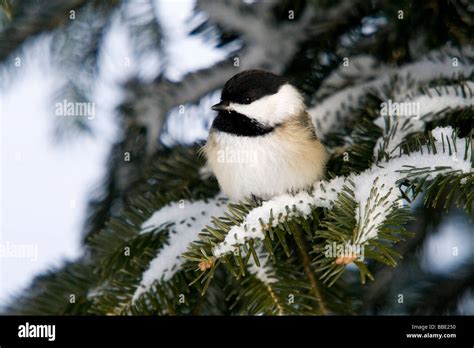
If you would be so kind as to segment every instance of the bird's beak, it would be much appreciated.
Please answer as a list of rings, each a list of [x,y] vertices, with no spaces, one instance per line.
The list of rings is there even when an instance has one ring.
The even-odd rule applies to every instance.
[[[222,101],[212,106],[211,109],[215,111],[224,111],[228,109],[229,103],[228,101]]]

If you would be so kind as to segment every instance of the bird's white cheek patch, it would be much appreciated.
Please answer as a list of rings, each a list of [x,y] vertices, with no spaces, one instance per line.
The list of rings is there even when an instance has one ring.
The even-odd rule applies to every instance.
[[[250,118],[255,119],[264,124],[270,125],[271,119],[270,115],[274,114],[274,107],[271,102],[266,98],[270,97],[265,97],[261,99],[250,104],[244,104],[230,103],[229,108],[233,110]]]
[[[255,119],[261,123],[272,126],[282,122],[303,111],[305,107],[301,95],[295,88],[290,85],[283,85],[276,94],[264,97],[250,104],[245,104],[231,103],[228,108],[248,117]]]

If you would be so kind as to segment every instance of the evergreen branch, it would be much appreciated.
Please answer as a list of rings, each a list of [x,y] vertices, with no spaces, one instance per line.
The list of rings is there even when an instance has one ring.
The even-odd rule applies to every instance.
[[[105,197],[103,203],[112,202],[116,205],[125,205],[126,209],[117,216],[110,217],[108,212],[103,218],[102,225],[97,221],[86,236],[86,244],[95,256],[104,257],[110,252],[114,252],[123,242],[139,233],[141,225],[148,216],[171,201],[203,199],[215,195],[218,189],[216,182],[210,180],[202,181],[199,171],[204,162],[196,154],[197,148],[181,148],[175,147],[172,152],[168,150],[163,150],[157,153],[151,161],[140,162],[135,157],[140,158],[140,149],[128,144],[121,144],[112,150],[116,155],[112,164],[116,175],[111,175],[107,182],[112,185],[110,195]],[[125,151],[130,151],[131,162],[124,161]],[[130,227],[129,221],[135,221],[134,227]],[[110,228],[106,226],[106,219],[108,223]]]
[[[176,149],[168,154],[164,151],[159,152],[159,159],[149,164],[142,179],[135,183],[126,207],[118,217],[112,219],[105,229],[91,236],[87,242],[92,252],[93,260],[99,264],[97,271],[101,276],[100,283],[90,298],[93,303],[90,313],[129,314],[140,313],[156,314],[191,313],[201,297],[199,290],[188,289],[188,285],[191,281],[184,272],[180,271],[177,263],[179,252],[176,246],[186,249],[186,244],[174,244],[175,234],[168,235],[169,231],[174,232],[176,225],[183,226],[190,237],[193,230],[186,225],[180,225],[181,219],[173,225],[169,223],[167,213],[163,221],[154,221],[149,227],[144,219],[148,217],[160,220],[154,212],[170,209],[164,206],[171,200],[178,201],[176,214],[184,211],[179,207],[180,203],[186,208],[190,204],[182,199],[203,199],[215,191],[215,183],[202,181],[200,171],[203,162],[196,156],[195,148],[180,150]],[[155,258],[164,252],[168,252],[168,261],[174,264],[165,270],[168,277],[164,282],[158,274],[155,282],[151,277],[147,288],[143,289],[139,286],[144,273]],[[141,291],[143,296],[132,297],[136,291]],[[189,223],[194,224],[195,216],[189,216]],[[172,242],[175,249],[170,249],[166,242]],[[209,312],[209,305],[202,309]],[[200,228],[196,226],[195,233],[199,232]],[[162,182],[167,182],[169,186],[164,186]],[[206,214],[211,212],[206,210]]]
[[[408,64],[400,68],[384,69],[385,72],[374,79],[341,90],[329,96],[308,111],[320,137],[324,137],[333,129],[337,129],[337,124],[347,123],[348,118],[353,115],[356,110],[362,107],[366,103],[368,94],[376,95],[384,99],[387,90],[394,90],[393,99],[398,101],[404,98],[414,86],[418,88],[419,84],[444,77],[449,78],[461,74],[467,77],[473,73],[471,61],[473,56],[472,47],[466,46],[459,50],[448,46],[442,50],[432,52],[425,57],[416,62]],[[460,57],[458,66],[452,66],[452,56]]]
[[[92,303],[88,298],[89,289],[98,283],[98,277],[93,273],[94,265],[83,258],[67,263],[58,269],[50,270],[44,274],[36,277],[32,282],[28,289],[11,301],[9,305],[1,309],[5,314],[12,315],[79,315],[88,311]]]
[[[205,260],[209,260],[210,269],[202,268],[199,276],[193,283],[204,283],[217,269],[220,260],[239,281],[239,287],[233,290],[229,296],[237,295],[237,303],[242,303],[242,313],[259,314],[279,314],[281,305],[285,314],[314,314],[315,305],[319,307],[320,299],[314,296],[310,281],[305,274],[304,268],[300,261],[289,254],[295,247],[291,240],[285,241],[284,235],[288,229],[288,225],[283,225],[270,229],[268,234],[263,244],[250,240],[239,248],[234,249],[233,256],[225,255],[218,259],[212,256],[212,245],[216,245],[218,241],[223,241],[225,234],[224,230],[229,230],[233,225],[244,218],[249,208],[243,205],[230,204],[228,209],[233,215],[232,219],[239,219],[232,222],[229,216],[213,220],[214,227],[208,226],[200,235],[201,240],[194,243],[183,256],[195,264],[204,264]],[[347,312],[347,304],[342,304],[343,300],[335,295],[334,291],[330,292],[326,288],[324,297],[331,298],[331,311],[338,313]],[[261,248],[264,244],[268,256],[262,257]],[[278,261],[285,255],[290,258],[285,261]],[[268,258],[271,260],[271,270],[267,268]],[[260,263],[261,267],[256,267],[256,263]],[[291,228],[301,228],[299,225]],[[307,278],[307,282],[300,279]],[[288,284],[293,284],[288,289]],[[273,299],[272,293],[277,298]],[[235,308],[235,303],[231,308]]]
[[[309,279],[314,296],[318,299],[318,301],[320,308],[321,314],[325,315],[329,314],[327,309],[323,298],[319,289],[319,287],[315,278],[313,270],[311,266],[311,261],[306,250],[306,246],[300,233],[297,228],[293,228],[291,231],[295,239],[298,249],[300,253],[305,273],[308,278]]]
[[[61,86],[55,92],[52,99],[56,105],[65,101],[69,103],[92,103],[93,93],[93,87],[98,74],[100,51],[105,37],[108,32],[117,4],[106,3],[91,3],[81,8],[70,22],[64,29],[55,31],[52,35],[53,44],[51,45],[52,59],[62,72]],[[72,136],[93,134],[89,118],[81,117],[56,117],[54,133],[56,141],[60,142],[75,138]],[[97,115],[89,115],[93,118]],[[67,17],[70,14],[66,12]]]
[[[163,248],[168,238],[167,230],[156,230],[146,234],[138,235],[117,248],[115,252],[102,260],[97,271],[101,276],[101,283],[91,295],[91,299],[94,303],[90,311],[94,313],[120,314],[129,310],[128,300],[131,295],[130,291],[139,280],[141,273],[147,267],[147,263],[154,257],[155,250]],[[125,293],[123,289],[128,289]]]
[[[251,253],[241,254],[240,246],[245,246],[251,250],[250,240],[255,239],[265,240],[277,238],[287,255],[291,254],[284,234],[291,234],[290,222],[296,221],[300,224],[318,207],[322,206],[331,209],[340,207],[339,211],[344,213],[333,217],[336,221],[335,225],[325,225],[331,232],[318,234],[330,241],[332,235],[341,243],[347,243],[349,235],[354,245],[370,247],[366,257],[394,266],[397,254],[380,242],[385,239],[390,243],[397,241],[405,234],[404,229],[394,228],[409,220],[409,216],[401,204],[402,193],[395,189],[403,182],[416,180],[431,181],[443,176],[452,178],[456,175],[461,175],[459,180],[472,175],[471,170],[470,139],[461,140],[457,138],[450,127],[433,129],[433,137],[438,139],[430,153],[421,158],[414,154],[397,157],[388,162],[378,164],[359,174],[353,174],[345,178],[339,177],[327,182],[318,184],[312,193],[302,192],[295,195],[284,195],[263,203],[262,206],[252,209],[246,216],[241,212],[237,213],[238,219],[225,221],[217,220],[217,228],[211,233],[214,237],[201,244],[199,248],[202,252],[202,244],[207,246],[212,252],[214,258],[220,258],[234,250],[238,251],[235,261],[241,269],[241,276],[245,273],[244,268]],[[357,261],[360,255],[351,255],[336,261],[336,265],[326,261],[320,269],[323,273],[322,278],[328,280],[340,275],[345,264]],[[371,276],[363,263],[355,262],[361,271],[362,280]],[[356,224],[347,222],[341,216],[354,214]],[[199,260],[199,251],[188,254],[189,257]],[[453,153],[463,160],[451,161]],[[429,164],[424,169],[418,166],[424,161]],[[271,254],[272,247],[265,243],[266,250]],[[194,245],[191,250],[198,249]]]
[[[426,123],[445,118],[448,115],[463,110],[470,112],[474,112],[474,83],[466,81],[455,85],[434,87],[424,90],[422,94],[407,99],[400,102],[401,104],[406,103],[417,107],[409,107],[398,110],[394,113],[377,119],[373,122],[384,130],[384,134],[378,141],[375,147],[375,156],[379,158],[389,158],[402,143],[407,136],[414,133],[424,131]]]
[[[1,34],[4,39],[0,40],[0,62],[4,61],[28,39],[41,33],[46,31],[50,31],[65,25],[69,22],[69,11],[74,10],[79,10],[89,2],[82,0],[72,0],[67,2],[47,2],[39,6],[32,1],[28,1],[28,3],[23,3],[19,8],[13,7],[12,20]],[[27,12],[22,10],[23,6],[25,8],[35,8],[38,10]]]
[[[142,234],[151,228],[155,228],[163,224],[170,224],[172,234],[169,240],[169,246],[163,248],[158,254],[150,263],[148,270],[143,274],[141,284],[133,296],[134,301],[153,284],[155,280],[165,281],[171,278],[181,267],[182,263],[181,254],[186,251],[188,245],[196,239],[198,234],[202,229],[210,216],[221,215],[225,207],[226,200],[221,197],[217,197],[206,202],[187,202],[183,201],[177,204],[173,204],[165,207],[154,213],[147,221],[142,224]]]
[[[455,310],[461,296],[471,289],[474,282],[474,273],[472,270],[472,264],[468,264],[457,271],[455,277],[443,277],[443,279],[433,279],[428,281],[432,287],[430,291],[426,291],[426,296],[420,299],[416,306],[411,306],[410,311],[412,315],[431,315],[453,313]]]
[[[249,314],[254,315],[258,314],[275,315],[273,314],[282,315],[293,313],[293,311],[290,311],[284,303],[283,298],[278,291],[274,282],[269,282],[261,280],[255,275],[248,275],[238,281],[234,280],[232,289],[227,298],[229,300],[233,299],[233,303],[230,308],[234,310],[240,303],[240,312],[243,314]]]
[[[156,9],[154,1],[150,0],[146,0],[139,3],[125,3],[122,7],[122,17],[126,22],[134,47],[134,53],[138,55],[143,55],[150,54],[154,55],[163,53],[161,48],[163,39],[162,36],[162,31],[158,20],[156,16]]]
[[[271,266],[271,280],[266,275],[263,278],[249,270],[251,274],[237,278],[229,285],[232,290],[227,298],[233,302],[230,309],[238,309],[238,313],[249,315],[312,315],[321,311],[321,297],[325,298],[330,306],[328,310],[333,313],[348,313],[350,306],[346,298],[342,297],[334,291],[330,291],[326,288],[318,287],[320,297],[315,297],[313,288],[300,258],[292,255],[287,259],[285,252],[280,248],[276,248],[273,252],[277,260],[265,259],[266,267]],[[292,242],[290,249],[296,249],[296,245]]]
[[[164,313],[171,314],[184,311],[191,311],[200,296],[198,291],[187,290],[187,301],[175,300],[182,295],[176,289],[187,289],[187,285],[190,281],[180,269],[182,262],[180,255],[187,247],[187,240],[192,241],[201,228],[197,219],[208,218],[207,214],[213,214],[214,209],[220,211],[226,206],[216,201],[211,200],[207,203],[203,202],[192,203],[183,201],[174,205],[166,206],[154,213],[150,218],[139,226],[132,229],[130,223],[138,224],[137,216],[129,213],[128,224],[129,228],[119,228],[120,225],[111,225],[111,229],[116,233],[122,231],[127,234],[120,239],[116,239],[112,249],[108,244],[108,252],[102,254],[101,267],[99,271],[104,279],[96,292],[92,312],[99,313],[121,314],[142,313]],[[184,211],[188,213],[187,217],[183,216]],[[137,211],[145,211],[136,207]],[[116,221],[122,225],[121,219]],[[117,243],[122,239],[122,245]],[[171,231],[169,235],[164,231]],[[132,231],[141,231],[139,234]],[[174,211],[174,217],[170,214]]]

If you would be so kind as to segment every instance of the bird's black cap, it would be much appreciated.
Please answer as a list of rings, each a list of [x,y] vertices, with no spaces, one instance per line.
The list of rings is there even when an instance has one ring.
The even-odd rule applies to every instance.
[[[267,71],[259,70],[246,70],[235,75],[227,81],[222,91],[221,98],[221,102],[226,103],[233,102],[243,104],[249,104],[265,96],[277,93],[280,87],[288,82],[288,80],[280,76]]]

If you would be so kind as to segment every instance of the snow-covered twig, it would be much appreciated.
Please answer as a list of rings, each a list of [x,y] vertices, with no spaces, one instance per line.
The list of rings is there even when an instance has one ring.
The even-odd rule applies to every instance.
[[[376,94],[384,99],[386,87],[396,79],[397,85],[394,92],[393,101],[403,100],[414,88],[418,88],[420,84],[440,78],[451,78],[457,75],[469,76],[474,70],[473,66],[468,60],[474,58],[473,48],[469,46],[459,49],[448,46],[441,50],[432,52],[419,61],[404,66],[400,68],[386,68],[384,73],[380,74],[374,79],[341,90],[331,95],[308,110],[319,136],[323,137],[347,120],[364,102],[369,94]]]
[[[356,220],[358,224],[358,229],[356,233],[355,244],[361,244],[368,240],[376,237],[379,227],[386,219],[393,205],[400,202],[403,197],[397,188],[397,183],[407,177],[409,168],[423,168],[423,171],[410,174],[410,180],[425,176],[427,180],[431,180],[435,177],[451,171],[458,171],[465,173],[471,173],[471,148],[465,147],[465,139],[458,138],[451,127],[439,127],[431,131],[435,141],[436,153],[426,154],[421,153],[399,156],[387,162],[379,163],[351,179],[355,198],[360,207],[356,211]],[[450,154],[445,147],[444,141],[449,141],[454,145],[452,150],[457,149],[456,154]]]
[[[415,107],[402,107],[398,108],[396,113],[377,118],[374,123],[384,131],[384,135],[378,139],[377,143],[374,149],[376,157],[381,150],[391,155],[409,134],[424,131],[426,123],[444,117],[446,113],[466,108],[474,108],[474,83],[468,81],[459,86],[444,86],[433,88],[428,88],[424,94],[415,97],[407,98],[397,105],[412,105]]]
[[[352,57],[348,66],[342,65],[323,80],[315,95],[316,100],[320,100],[344,88],[366,81],[383,73],[386,68],[386,66],[380,63],[373,57],[369,55],[359,55],[361,56]]]
[[[244,222],[238,226],[233,226],[230,230],[225,239],[213,250],[214,256],[218,257],[235,250],[235,245],[244,244],[246,240],[255,238],[260,239],[264,238],[263,230],[272,227],[276,226],[285,219],[297,216],[308,216],[311,212],[311,207],[318,206],[331,208],[337,197],[337,193],[341,191],[342,187],[345,182],[345,178],[339,177],[327,182],[321,182],[316,185],[312,193],[303,191],[294,195],[290,194],[281,195],[263,203],[260,207],[254,208],[246,217]],[[285,207],[291,207],[290,211]],[[261,221],[265,222],[263,227]]]
[[[142,233],[154,233],[151,231],[161,226],[169,226],[170,236],[168,243],[161,249],[156,257],[150,263],[149,267],[143,274],[142,279],[133,296],[133,301],[137,300],[144,292],[148,291],[155,281],[166,281],[172,278],[174,274],[180,270],[184,261],[181,256],[186,250],[189,244],[198,239],[198,235],[209,221],[212,216],[219,216],[223,214],[226,208],[226,199],[220,194],[214,198],[207,201],[195,201],[197,202],[184,201],[173,203],[164,207],[152,215],[147,221],[142,224]]]

